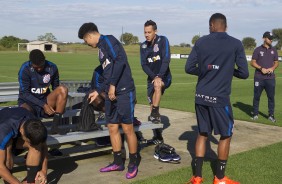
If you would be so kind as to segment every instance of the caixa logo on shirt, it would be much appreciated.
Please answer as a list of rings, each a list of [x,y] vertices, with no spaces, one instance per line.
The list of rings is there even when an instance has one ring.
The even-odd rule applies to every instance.
[[[219,70],[219,65],[214,65],[208,64],[210,65],[207,65],[208,70]]]
[[[212,103],[217,103],[217,97],[209,96],[195,93],[197,94],[194,95],[198,98],[202,98],[204,101]]]
[[[156,62],[156,61],[161,59],[159,55],[155,56],[151,58],[147,58],[147,59],[149,63]]]
[[[31,88],[31,92],[35,94],[45,94],[47,91],[48,87],[44,87],[46,88]]]

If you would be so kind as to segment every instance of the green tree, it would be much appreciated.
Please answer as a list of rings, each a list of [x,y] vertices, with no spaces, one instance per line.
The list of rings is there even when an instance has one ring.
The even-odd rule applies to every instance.
[[[132,33],[127,33],[127,32],[123,34],[120,36],[120,41],[126,45],[138,43],[139,41],[138,37],[133,35]]]
[[[250,49],[251,50],[255,48],[256,47],[256,43],[254,38],[250,37],[245,37],[244,39],[243,37],[242,43],[245,49]]]
[[[55,36],[51,33],[45,33],[47,34],[38,36],[38,40],[43,41],[53,42],[57,40]]]
[[[277,41],[277,44],[275,46],[277,50],[282,50],[282,28],[276,28],[278,29],[273,29],[272,32],[274,36],[274,41]]]
[[[200,37],[199,35],[195,35],[192,39],[192,44],[194,45],[196,42]]]
[[[191,45],[183,42],[184,43],[180,43],[180,47],[189,47],[190,49]]]
[[[12,36],[6,36],[2,37],[0,41],[0,45],[1,45],[6,48],[8,48],[17,47],[18,45],[18,43],[25,43],[29,42],[27,40],[23,40],[19,38]]]

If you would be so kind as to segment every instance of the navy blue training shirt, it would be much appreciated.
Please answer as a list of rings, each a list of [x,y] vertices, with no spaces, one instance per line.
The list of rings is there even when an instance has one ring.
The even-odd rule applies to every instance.
[[[241,41],[228,35],[226,32],[215,32],[205,36],[201,37],[195,44],[186,62],[185,71],[190,74],[197,75],[198,77],[198,82],[196,88],[195,103],[208,106],[223,107],[227,105],[230,105],[230,101],[229,97],[231,92],[231,85],[233,76],[244,79],[248,78],[249,74],[248,70],[248,66],[244,50]],[[235,69],[235,64],[239,68]]]
[[[278,54],[276,49],[272,47],[267,48],[262,45],[261,45],[254,50],[252,57],[253,60],[256,60],[256,63],[263,68],[270,68],[274,65],[274,61],[278,61]],[[274,79],[275,77],[275,73],[269,74],[263,74],[260,70],[256,69],[255,72],[255,78],[262,79]]]
[[[151,82],[156,77],[165,78],[170,75],[171,75],[169,66],[170,60],[170,48],[168,40],[165,36],[160,36],[156,35],[156,37],[153,42],[153,43],[146,41],[141,44],[140,47],[141,67],[142,65],[143,70],[148,76],[148,82]]]
[[[20,84],[19,93],[19,99],[21,99],[25,101],[30,102],[36,105],[43,107],[45,103],[44,101],[47,97],[50,92],[50,86],[52,86],[52,90],[59,86],[59,74],[57,66],[53,63],[49,61],[46,60],[44,69],[40,72],[37,72],[32,66],[32,65],[31,61],[27,61],[23,63],[19,71],[18,76],[19,86]]]
[[[92,90],[100,90],[101,92],[101,88],[104,81],[103,72],[103,70],[102,65],[98,65],[100,66],[96,67],[93,73],[93,74],[92,78],[91,83],[90,85]]]
[[[131,71],[127,58],[127,56],[122,45],[121,44],[114,36],[110,35],[101,35],[99,41],[97,45],[99,49],[99,59],[101,64],[104,71],[103,73],[104,81],[100,89],[96,89],[99,94],[104,91],[108,92],[109,88],[110,85],[114,85],[116,88],[116,94],[124,94],[136,89],[135,88],[134,81],[132,77]]]
[[[10,108],[8,107],[1,110],[0,111],[0,148],[1,150],[5,150],[7,144],[10,140],[19,136],[19,129],[22,123],[29,119],[34,118],[35,118],[33,114],[27,110],[21,107]]]

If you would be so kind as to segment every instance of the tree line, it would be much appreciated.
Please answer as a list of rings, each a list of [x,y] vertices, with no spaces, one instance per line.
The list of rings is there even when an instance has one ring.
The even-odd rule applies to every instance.
[[[10,49],[18,47],[18,43],[26,43],[30,42],[26,39],[21,39],[14,36],[5,36],[0,39],[0,49],[1,51],[1,47],[9,50]],[[140,43],[138,37],[133,35],[132,33],[126,33],[128,32],[121,34],[120,38],[119,38],[121,43],[125,45],[138,44]],[[282,28],[276,28],[278,29],[273,29],[272,32],[274,36],[274,42],[277,43],[273,46],[278,50],[282,50]],[[246,37],[242,39],[242,43],[245,49],[253,50],[257,45],[257,44],[254,38],[250,37]],[[46,33],[43,35],[41,35],[36,38],[41,41],[56,42],[56,37],[51,33]],[[200,38],[200,35],[194,35],[191,41],[192,45],[194,45],[196,41]],[[178,46],[183,47],[191,47],[191,45],[183,42],[178,45]]]

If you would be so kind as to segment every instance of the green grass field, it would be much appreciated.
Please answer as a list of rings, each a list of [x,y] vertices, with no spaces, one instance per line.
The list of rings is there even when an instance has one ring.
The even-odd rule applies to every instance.
[[[277,155],[282,155],[282,143],[281,143],[257,149],[231,156],[228,165],[227,173],[231,177],[240,178],[241,182],[246,184],[253,183],[259,183],[274,184],[282,183],[281,173],[282,167],[282,159]],[[84,45],[81,45],[71,49],[67,48],[60,49],[69,52],[53,53],[45,53],[47,59],[57,64],[60,72],[60,80],[91,80],[93,70],[98,64],[97,50],[88,47]],[[173,78],[172,85],[165,93],[162,99],[161,106],[162,107],[184,111],[194,112],[194,96],[197,77],[189,75],[184,72],[186,60],[172,59],[170,67],[172,72]],[[232,87],[231,102],[233,106],[234,118],[242,120],[250,121],[250,113],[252,109],[253,87],[253,75],[254,69],[249,66],[250,76],[248,80],[241,80],[234,78]],[[18,71],[22,63],[28,59],[28,52],[6,52],[0,52],[0,60],[1,64],[0,73],[0,82],[16,82]],[[139,104],[147,104],[146,93],[146,76],[140,65],[139,48],[138,46],[125,47],[136,85],[137,99]],[[185,183],[191,175],[191,168],[186,168],[181,169],[159,176],[136,182],[141,184],[146,183],[150,184],[159,183]],[[282,115],[281,111],[282,107],[281,103],[282,97],[281,91],[282,85],[282,67],[280,66],[275,72],[277,76],[276,85],[276,115],[277,123],[273,126],[282,126]],[[266,117],[268,115],[266,94],[264,92],[261,97],[260,108],[260,119],[255,123],[271,124]],[[211,183],[212,173],[208,162],[204,164],[204,172],[207,179],[204,183]],[[183,54],[191,52],[188,48],[177,48],[171,48],[172,53],[181,53]]]

